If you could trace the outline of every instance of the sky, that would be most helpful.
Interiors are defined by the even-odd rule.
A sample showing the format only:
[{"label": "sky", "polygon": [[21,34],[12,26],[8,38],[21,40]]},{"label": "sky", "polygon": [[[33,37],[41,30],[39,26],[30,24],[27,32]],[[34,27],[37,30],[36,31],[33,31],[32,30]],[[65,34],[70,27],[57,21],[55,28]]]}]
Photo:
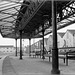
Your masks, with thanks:
[{"label": "sky", "polygon": [[[0,45],[11,45],[15,46],[15,41],[16,43],[15,39],[7,38],[3,38],[0,33]],[[57,31],[60,32],[66,32],[67,29],[75,29],[75,24],[71,24],[73,25],[70,25],[66,27],[59,30]],[[22,43],[23,46],[25,46],[29,45],[29,40],[28,39],[24,39],[24,41]],[[39,41],[41,39],[32,39],[31,42],[32,45],[33,43]],[[17,40],[17,45],[19,48],[20,44],[20,40]],[[50,34],[46,36],[44,37],[47,38],[48,38]]]}]

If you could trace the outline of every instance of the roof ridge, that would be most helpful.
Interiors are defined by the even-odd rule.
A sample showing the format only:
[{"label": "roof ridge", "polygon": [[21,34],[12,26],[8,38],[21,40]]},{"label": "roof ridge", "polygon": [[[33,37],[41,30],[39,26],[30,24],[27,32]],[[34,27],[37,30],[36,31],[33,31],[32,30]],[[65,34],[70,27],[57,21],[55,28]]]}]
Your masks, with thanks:
[{"label": "roof ridge", "polygon": [[75,31],[75,29],[67,29],[67,31]]},{"label": "roof ridge", "polygon": [[56,33],[59,34],[62,38],[64,36],[65,32],[58,32],[60,33]]},{"label": "roof ridge", "polygon": [[75,34],[75,30],[66,30],[68,31],[72,34]]}]

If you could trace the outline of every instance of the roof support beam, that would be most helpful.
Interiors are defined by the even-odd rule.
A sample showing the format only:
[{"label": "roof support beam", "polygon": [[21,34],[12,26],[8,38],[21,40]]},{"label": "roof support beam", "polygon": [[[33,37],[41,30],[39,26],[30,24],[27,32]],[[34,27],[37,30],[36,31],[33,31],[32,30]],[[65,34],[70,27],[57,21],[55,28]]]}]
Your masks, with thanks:
[{"label": "roof support beam", "polygon": [[[31,6],[33,7],[29,6],[32,7],[26,11],[25,16],[21,19],[23,20],[21,20],[23,24],[22,25],[20,29],[19,27],[19,30],[23,30],[28,23],[33,17],[42,6],[45,2],[45,0],[44,1],[37,5],[35,9],[36,10],[33,10],[31,9],[35,7]],[[29,11],[30,11],[30,12],[29,13]]]},{"label": "roof support beam", "polygon": [[24,14],[20,11],[15,8],[13,8],[17,10],[16,11],[22,15],[22,18]]}]

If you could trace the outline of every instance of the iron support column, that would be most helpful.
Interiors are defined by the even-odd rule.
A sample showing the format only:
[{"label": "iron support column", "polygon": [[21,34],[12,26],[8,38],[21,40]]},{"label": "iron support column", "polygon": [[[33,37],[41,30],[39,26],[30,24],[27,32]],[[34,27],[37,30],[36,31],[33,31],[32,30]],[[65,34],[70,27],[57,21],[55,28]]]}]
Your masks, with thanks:
[{"label": "iron support column", "polygon": [[15,39],[16,43],[16,47],[15,56],[17,56],[17,39]]},{"label": "iron support column", "polygon": [[20,59],[22,59],[22,30],[20,30]]},{"label": "iron support column", "polygon": [[29,56],[31,56],[31,38],[29,38]]},{"label": "iron support column", "polygon": [[42,59],[44,60],[45,59],[44,54],[44,24],[42,25],[42,29],[43,41],[43,50]]},{"label": "iron support column", "polygon": [[57,41],[57,30],[56,17],[56,1],[52,0],[52,20],[53,32],[53,43],[52,56],[52,69],[51,73],[54,74],[60,74],[59,67],[58,58],[58,54]]}]

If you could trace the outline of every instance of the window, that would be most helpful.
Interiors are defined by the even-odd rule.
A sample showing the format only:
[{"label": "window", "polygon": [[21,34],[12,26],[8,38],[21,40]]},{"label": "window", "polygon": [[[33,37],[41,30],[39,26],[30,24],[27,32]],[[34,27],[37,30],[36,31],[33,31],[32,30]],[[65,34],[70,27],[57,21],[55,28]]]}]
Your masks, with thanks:
[{"label": "window", "polygon": [[10,52],[12,52],[11,50]]}]

